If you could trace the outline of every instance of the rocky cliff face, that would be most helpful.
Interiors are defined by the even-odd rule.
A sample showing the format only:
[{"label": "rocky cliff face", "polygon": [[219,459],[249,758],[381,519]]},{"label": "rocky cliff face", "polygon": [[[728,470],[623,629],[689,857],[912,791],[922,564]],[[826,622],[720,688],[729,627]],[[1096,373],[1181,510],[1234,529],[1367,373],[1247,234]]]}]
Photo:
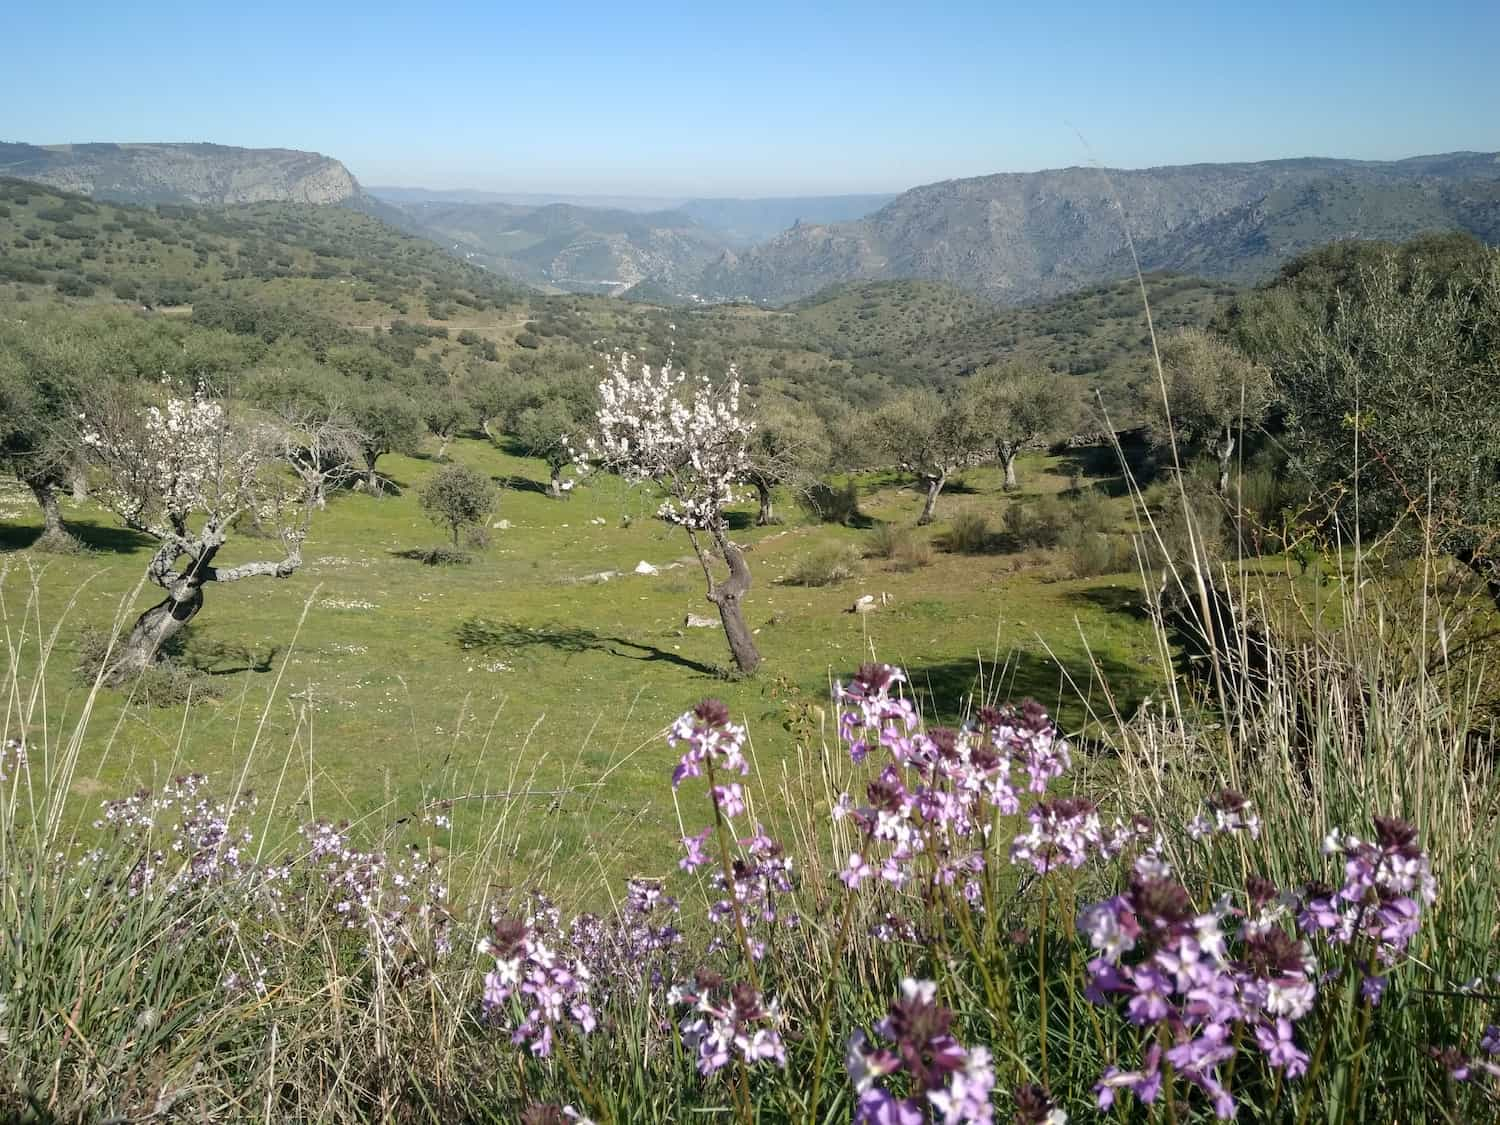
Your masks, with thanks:
[{"label": "rocky cliff face", "polygon": [[171,202],[219,205],[277,201],[323,204],[344,202],[361,194],[359,183],[339,161],[316,153],[282,149],[250,149],[208,144],[86,144],[40,146],[24,144],[0,144],[0,174],[33,180],[65,190],[110,199],[142,203]]},{"label": "rocky cliff face", "polygon": [[1126,222],[1145,265],[1169,269],[1196,269],[1210,276],[1255,281],[1300,249],[1342,237],[1407,237],[1431,228],[1466,229],[1483,237],[1490,224],[1489,186],[1500,180],[1500,163],[1493,154],[1454,154],[1378,163],[1317,159],[1126,170],[1079,168],[948,181],[912,189],[873,214],[854,222],[797,226],[732,261],[718,261],[706,269],[699,286],[706,295],[783,302],[805,297],[834,282],[914,278],[948,281],[1002,303],[1019,303],[1054,296],[1129,273]]}]

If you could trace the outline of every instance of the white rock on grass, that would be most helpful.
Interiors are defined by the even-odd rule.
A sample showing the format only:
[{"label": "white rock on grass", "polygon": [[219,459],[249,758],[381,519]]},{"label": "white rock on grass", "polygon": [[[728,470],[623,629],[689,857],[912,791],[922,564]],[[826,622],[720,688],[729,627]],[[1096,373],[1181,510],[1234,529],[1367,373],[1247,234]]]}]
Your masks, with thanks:
[{"label": "white rock on grass", "polygon": [[655,575],[660,573],[659,568],[642,559],[634,569],[634,573],[640,575]]}]

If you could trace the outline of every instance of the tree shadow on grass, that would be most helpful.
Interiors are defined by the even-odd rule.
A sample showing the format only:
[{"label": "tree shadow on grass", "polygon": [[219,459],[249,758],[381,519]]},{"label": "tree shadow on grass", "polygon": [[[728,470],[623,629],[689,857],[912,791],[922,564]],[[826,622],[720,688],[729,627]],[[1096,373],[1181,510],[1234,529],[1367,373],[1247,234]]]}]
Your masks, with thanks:
[{"label": "tree shadow on grass", "polygon": [[[150,537],[129,529],[107,524],[65,521],[65,530],[86,548],[92,551],[127,554],[150,547],[155,543]],[[42,536],[42,526],[0,525],[0,550],[22,550],[32,547]]]},{"label": "tree shadow on grass", "polygon": [[[512,654],[538,648],[548,649],[570,655],[593,651],[648,662],[660,662],[684,668],[702,675],[718,678],[723,674],[720,669],[651,645],[623,638],[603,635],[585,627],[558,623],[526,626],[513,622],[497,622],[475,617],[462,622],[454,632],[460,648],[469,651]],[[622,651],[621,648],[637,650],[640,655]]]},{"label": "tree shadow on grass", "polygon": [[947,496],[972,496],[980,494],[980,490],[961,477],[949,479],[943,486],[942,495]]},{"label": "tree shadow on grass", "polygon": [[498,475],[491,478],[501,487],[511,491],[528,492],[550,495],[548,484],[531,478],[513,474],[511,475]]},{"label": "tree shadow on grass", "polygon": [[1072,592],[1069,597],[1095,606],[1111,613],[1118,613],[1136,620],[1147,621],[1151,617],[1147,604],[1146,595],[1139,585],[1126,583],[1121,585],[1098,586]]},{"label": "tree shadow on grass", "polygon": [[[245,645],[215,642],[203,643],[190,643],[187,649],[179,658],[180,663],[210,676],[224,676],[247,672],[264,674],[272,671],[276,656],[283,650],[281,645],[271,645],[260,651]],[[219,667],[227,661],[232,663],[230,667]]]},{"label": "tree shadow on grass", "polygon": [[906,670],[920,709],[933,722],[955,723],[971,716],[980,704],[1003,705],[1033,698],[1045,706],[1064,730],[1081,728],[1093,717],[1107,717],[1108,709],[1099,681],[1101,677],[1124,714],[1130,714],[1149,688],[1141,668],[1096,650],[1091,659],[1082,656],[1060,663],[1043,653],[1017,649],[1006,655],[999,664],[981,663],[977,658],[910,666]]}]

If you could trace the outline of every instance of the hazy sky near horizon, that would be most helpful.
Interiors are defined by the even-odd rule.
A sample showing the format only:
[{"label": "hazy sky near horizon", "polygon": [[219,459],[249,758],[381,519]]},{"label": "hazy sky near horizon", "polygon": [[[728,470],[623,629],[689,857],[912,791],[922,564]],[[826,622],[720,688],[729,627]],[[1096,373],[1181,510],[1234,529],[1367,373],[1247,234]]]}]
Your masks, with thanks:
[{"label": "hazy sky near horizon", "polygon": [[1500,0],[1264,0],[1253,2],[951,0],[931,3],[838,2],[556,3],[282,2],[0,1],[0,140],[52,143],[92,141],[196,141],[315,150],[339,158],[366,184],[566,193],[672,196],[805,194],[897,190],[937,179],[1091,163],[1122,167],[1315,155],[1381,159],[1460,149],[1500,150]]}]

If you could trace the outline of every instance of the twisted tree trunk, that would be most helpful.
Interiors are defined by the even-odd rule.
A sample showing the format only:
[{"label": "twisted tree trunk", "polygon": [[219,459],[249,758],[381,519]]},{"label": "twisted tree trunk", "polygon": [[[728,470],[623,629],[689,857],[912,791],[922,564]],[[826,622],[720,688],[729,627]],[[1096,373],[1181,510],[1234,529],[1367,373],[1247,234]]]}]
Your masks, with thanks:
[{"label": "twisted tree trunk", "polygon": [[[227,537],[222,530],[209,525],[194,540],[176,536],[163,544],[148,566],[148,577],[167,592],[165,599],[143,612],[118,644],[105,681],[118,687],[162,659],[164,648],[201,610],[204,603],[204,587],[211,582],[231,582],[255,576],[287,577],[302,565],[300,542],[288,541],[285,558],[275,561],[256,561],[229,568],[215,568],[211,562]],[[181,572],[173,570],[177,561],[185,555],[191,560]]]},{"label": "twisted tree trunk", "polygon": [[1231,459],[1236,447],[1236,443],[1232,428],[1226,425],[1215,447],[1219,467],[1218,492],[1220,496],[1227,496],[1229,489],[1229,482],[1231,467]]},{"label": "twisted tree trunk", "polygon": [[718,608],[723,629],[737,668],[744,675],[755,671],[761,659],[743,613],[742,600],[752,585],[751,572],[741,550],[728,539],[721,524],[709,529],[718,552],[724,560],[729,572],[727,579],[721,582],[715,580],[706,555],[694,531],[689,530],[690,537],[708,581],[707,599]]},{"label": "twisted tree trunk", "polygon": [[561,499],[564,495],[562,487],[562,465],[550,464],[549,495],[555,499]]},{"label": "twisted tree trunk", "polygon": [[938,498],[946,482],[946,470],[935,473],[922,473],[917,476],[926,491],[926,496],[923,509],[917,523],[919,527],[932,523],[935,518],[935,511]]},{"label": "twisted tree trunk", "polygon": [[1015,470],[1015,466],[1019,451],[1019,446],[1009,442],[1002,442],[998,449],[1004,472],[1003,490],[1012,491],[1019,489],[1018,479]]},{"label": "twisted tree trunk", "polygon": [[42,511],[44,520],[43,538],[59,538],[66,537],[67,533],[62,521],[55,482],[48,479],[33,479],[26,482]]},{"label": "twisted tree trunk", "polygon": [[773,499],[772,491],[768,482],[763,477],[755,476],[752,481],[757,491],[759,506],[756,522],[756,526],[769,526],[774,522]]}]

